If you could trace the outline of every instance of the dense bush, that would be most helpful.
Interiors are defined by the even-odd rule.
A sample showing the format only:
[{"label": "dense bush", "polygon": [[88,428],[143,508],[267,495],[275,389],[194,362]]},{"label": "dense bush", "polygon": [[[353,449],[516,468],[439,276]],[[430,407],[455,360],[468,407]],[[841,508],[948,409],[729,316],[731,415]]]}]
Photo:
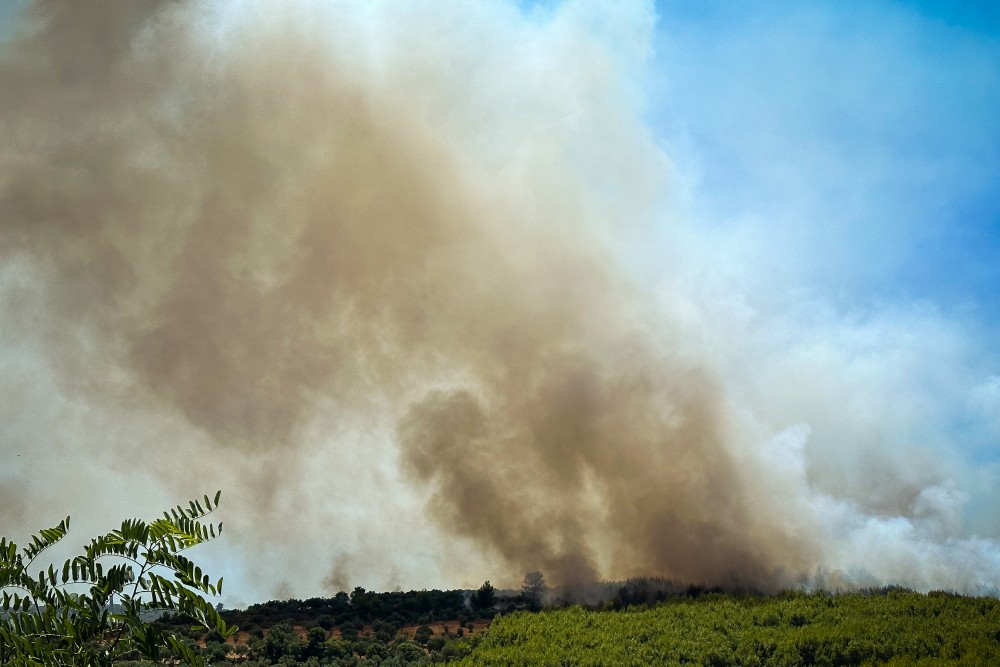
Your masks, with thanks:
[{"label": "dense bush", "polygon": [[839,595],[794,593],[781,597],[711,595],[697,599],[673,598],[651,608],[596,612],[578,607],[535,614],[519,612],[496,620],[463,665],[674,665],[689,664],[793,667],[798,665],[841,666],[891,663],[895,665],[1000,665],[1000,643],[996,633],[1000,623],[1000,601],[992,598],[971,598],[939,594],[923,595],[894,588],[887,591]]}]

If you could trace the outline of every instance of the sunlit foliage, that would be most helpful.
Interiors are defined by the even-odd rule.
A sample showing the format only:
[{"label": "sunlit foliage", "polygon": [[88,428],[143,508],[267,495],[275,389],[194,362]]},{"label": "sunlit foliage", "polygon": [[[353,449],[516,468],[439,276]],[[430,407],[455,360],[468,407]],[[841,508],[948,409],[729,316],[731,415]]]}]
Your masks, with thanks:
[{"label": "sunlit foliage", "polygon": [[778,597],[731,597],[714,594],[695,600],[679,598],[652,608],[633,608],[622,611],[590,611],[577,607],[534,614],[521,612],[498,618],[463,665],[577,665],[581,666],[702,664],[707,665],[779,666],[816,665],[825,666],[890,664],[897,665],[1000,665],[1000,601],[993,598],[971,598],[942,593],[920,594],[899,589],[838,595],[793,593]]},{"label": "sunlit foliage", "polygon": [[190,502],[188,508],[177,506],[150,523],[135,518],[124,521],[119,529],[93,539],[81,554],[65,561],[61,568],[37,564],[38,557],[68,534],[69,516],[54,527],[42,530],[23,548],[3,537],[0,543],[0,666],[104,666],[126,658],[175,658],[187,664],[202,665],[204,661],[196,647],[148,622],[149,614],[172,609],[189,620],[224,637],[234,632],[201,595],[219,595],[223,579],[214,582],[181,552],[217,537],[223,525],[201,522],[217,506],[221,493],[214,497]]}]

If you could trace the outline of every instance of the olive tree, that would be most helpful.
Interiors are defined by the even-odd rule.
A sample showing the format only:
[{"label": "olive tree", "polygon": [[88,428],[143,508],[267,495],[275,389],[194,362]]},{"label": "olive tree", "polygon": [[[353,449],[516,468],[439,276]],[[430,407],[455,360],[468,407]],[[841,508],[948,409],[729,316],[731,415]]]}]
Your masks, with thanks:
[{"label": "olive tree", "polygon": [[3,536],[0,546],[0,666],[109,666],[116,660],[138,656],[153,660],[171,657],[191,666],[204,664],[197,652],[178,637],[145,621],[157,611],[171,611],[184,615],[205,629],[213,629],[226,638],[237,629],[227,625],[204,595],[217,596],[222,590],[222,578],[215,583],[181,552],[219,536],[223,525],[202,521],[217,508],[221,492],[190,503],[188,507],[177,506],[151,522],[134,519],[124,520],[119,529],[91,540],[82,554],[66,560],[61,567],[38,565],[39,556],[67,535],[71,518],[67,517],[56,526],[38,532],[23,549]]}]

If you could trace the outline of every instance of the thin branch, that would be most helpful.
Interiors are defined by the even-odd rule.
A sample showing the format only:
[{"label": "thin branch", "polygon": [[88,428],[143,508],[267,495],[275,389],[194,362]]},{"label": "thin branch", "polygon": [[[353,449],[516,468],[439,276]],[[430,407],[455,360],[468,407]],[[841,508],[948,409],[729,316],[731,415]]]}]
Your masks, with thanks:
[{"label": "thin branch", "polygon": [[[138,588],[143,576],[146,572],[146,568],[149,564],[150,560],[150,551],[147,547],[145,554],[145,561],[140,569],[139,573],[135,578],[135,582],[133,587],[132,596],[133,597],[137,594]],[[123,623],[119,629],[117,634],[114,640],[108,649],[109,656],[111,654],[119,642],[123,634],[127,624]]]}]

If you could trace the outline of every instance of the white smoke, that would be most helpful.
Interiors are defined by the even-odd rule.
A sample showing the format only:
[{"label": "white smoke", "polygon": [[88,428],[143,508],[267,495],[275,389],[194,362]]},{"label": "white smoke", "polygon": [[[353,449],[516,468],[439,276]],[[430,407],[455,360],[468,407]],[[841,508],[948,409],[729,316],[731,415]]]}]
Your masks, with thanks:
[{"label": "white smoke", "polygon": [[574,3],[526,14],[509,4],[234,3],[88,7],[28,5],[0,49],[0,125],[0,344],[0,453],[3,532],[25,533],[73,512],[81,535],[221,486],[227,533],[205,556],[229,584],[229,601],[321,593],[325,588],[472,586],[542,567],[551,578],[663,575],[765,586],[902,584],[924,589],[997,590],[1000,559],[996,463],[976,461],[963,437],[989,452],[1000,435],[996,357],[976,344],[978,329],[923,303],[847,310],[797,280],[808,258],[797,254],[753,217],[727,229],[707,222],[691,177],[643,122],[656,15],[648,4]]}]

